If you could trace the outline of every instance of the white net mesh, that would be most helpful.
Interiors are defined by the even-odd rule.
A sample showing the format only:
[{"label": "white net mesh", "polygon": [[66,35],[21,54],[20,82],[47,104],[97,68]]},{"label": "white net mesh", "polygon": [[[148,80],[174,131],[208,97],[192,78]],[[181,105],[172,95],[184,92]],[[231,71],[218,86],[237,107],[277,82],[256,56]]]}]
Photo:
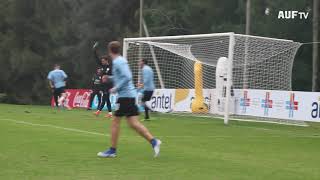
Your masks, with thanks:
[{"label": "white net mesh", "polygon": [[[151,67],[156,71],[155,61],[156,61],[161,72],[155,72],[155,80],[157,88],[161,88],[159,80],[160,75],[162,78],[165,89],[179,89],[183,88],[188,89],[194,89],[194,64],[196,60],[200,61],[204,63],[203,68],[204,88],[206,89],[215,88],[215,66],[217,63],[219,57],[227,57],[228,55],[229,35],[225,35],[223,36],[219,36],[208,38],[196,38],[155,40],[128,41],[127,58],[133,73],[135,81],[138,81],[139,72],[138,63],[139,59],[147,59]],[[153,51],[156,57],[152,57]],[[141,53],[139,56],[139,49]]]},{"label": "white net mesh", "polygon": [[[220,75],[215,74],[219,58],[224,57],[228,58],[230,41],[230,34],[225,33],[219,34],[191,36],[145,38],[139,38],[125,39],[125,53],[133,73],[135,83],[140,79],[140,70],[138,66],[139,59],[146,59],[155,72],[155,83],[157,88],[168,89],[187,89],[191,90],[195,89],[197,78],[195,78],[195,66],[196,62],[201,62],[202,88],[209,90],[216,91],[219,85],[217,81]],[[234,34],[235,41],[233,54],[232,85],[235,90],[251,89],[274,90],[291,90],[291,76],[294,57],[301,44],[293,41],[269,38],[242,35]],[[226,77],[220,77],[226,82]],[[217,97],[212,96],[211,101]]]},{"label": "white net mesh", "polygon": [[297,51],[301,44],[296,42],[286,40],[282,40],[267,38],[239,35],[235,35],[235,44],[233,62],[234,66],[233,73],[233,79],[234,87],[241,89],[244,87],[250,89],[280,90],[291,90],[291,79],[292,67],[295,55]]}]

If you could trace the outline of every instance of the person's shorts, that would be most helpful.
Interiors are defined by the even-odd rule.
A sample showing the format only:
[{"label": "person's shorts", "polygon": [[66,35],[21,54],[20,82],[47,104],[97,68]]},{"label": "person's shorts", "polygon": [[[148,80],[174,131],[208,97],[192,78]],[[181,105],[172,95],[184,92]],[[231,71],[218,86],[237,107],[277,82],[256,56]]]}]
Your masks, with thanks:
[{"label": "person's shorts", "polygon": [[153,93],[153,91],[144,91],[143,95],[142,102],[150,101],[152,97]]},{"label": "person's shorts", "polygon": [[62,93],[65,93],[65,87],[61,87],[59,88],[55,88],[54,91],[54,95],[57,96],[61,96]]},{"label": "person's shorts", "polygon": [[136,104],[136,99],[134,98],[123,98],[119,97],[117,101],[117,107],[115,112],[115,116],[120,117],[125,116],[127,117],[140,115],[139,114],[138,108]]}]

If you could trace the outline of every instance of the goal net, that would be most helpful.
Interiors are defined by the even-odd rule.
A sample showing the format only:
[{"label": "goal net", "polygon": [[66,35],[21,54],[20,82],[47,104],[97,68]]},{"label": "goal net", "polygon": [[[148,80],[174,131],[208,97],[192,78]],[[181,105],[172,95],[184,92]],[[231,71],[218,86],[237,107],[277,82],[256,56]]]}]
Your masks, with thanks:
[{"label": "goal net", "polygon": [[[150,67],[154,70],[156,88],[164,90],[170,89],[175,90],[175,96],[174,105],[172,111],[184,112],[184,111],[196,114],[208,114],[220,116],[224,116],[226,124],[230,117],[253,119],[259,118],[267,120],[278,119],[264,115],[254,114],[254,112],[242,112],[241,107],[246,107],[247,100],[244,98],[246,93],[264,93],[265,90],[272,91],[287,91],[291,90],[291,84],[292,68],[295,55],[301,44],[289,40],[243,35],[231,33],[217,33],[215,34],[174,36],[157,37],[135,38],[128,38],[124,39],[124,47],[123,54],[127,59],[133,73],[134,80],[137,84],[141,79],[141,71],[138,65],[139,59],[146,59]],[[268,98],[265,103],[261,101],[258,106],[268,106]],[[183,98],[190,98],[184,101]]]}]

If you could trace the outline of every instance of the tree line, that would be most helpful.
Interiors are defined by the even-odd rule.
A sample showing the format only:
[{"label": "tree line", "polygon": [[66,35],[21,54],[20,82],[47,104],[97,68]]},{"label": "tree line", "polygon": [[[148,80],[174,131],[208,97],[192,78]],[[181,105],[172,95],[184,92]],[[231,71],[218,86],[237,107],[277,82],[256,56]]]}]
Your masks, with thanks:
[{"label": "tree line", "polygon": [[[139,33],[139,0],[97,0],[93,1],[81,0],[1,0],[0,5],[0,93],[6,94],[2,101],[11,103],[30,104],[48,104],[50,93],[46,77],[53,64],[59,63],[69,76],[68,87],[75,88],[90,88],[90,81],[96,66],[91,48],[95,41],[99,41],[101,45],[99,50],[102,54],[106,52],[105,45],[108,41],[117,40],[121,41],[125,37],[137,37]],[[200,1],[186,0],[153,0],[144,2],[144,18],[151,36],[192,34],[226,32],[245,33],[245,16],[246,0],[204,0]],[[270,0],[251,0],[251,34],[255,35],[288,39],[300,42],[312,42],[312,0]],[[293,69],[293,90],[311,90],[312,62],[312,45],[303,45],[298,52]],[[279,10],[296,10],[310,12],[310,17],[305,20],[296,19],[286,20],[277,18]],[[267,7],[270,11],[267,16],[265,12]]]}]

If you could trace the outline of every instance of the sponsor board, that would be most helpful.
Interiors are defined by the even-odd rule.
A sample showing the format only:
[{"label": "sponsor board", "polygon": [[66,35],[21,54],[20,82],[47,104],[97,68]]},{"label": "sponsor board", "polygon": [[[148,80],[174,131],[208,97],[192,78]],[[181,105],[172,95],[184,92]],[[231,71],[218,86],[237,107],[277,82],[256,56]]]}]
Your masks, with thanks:
[{"label": "sponsor board", "polygon": [[[245,115],[261,117],[277,118],[280,119],[294,120],[313,121],[320,122],[320,93],[316,92],[285,91],[263,90],[240,90],[235,90],[237,99],[236,104],[236,110],[235,114],[240,115]],[[244,104],[244,99],[247,101]]]},{"label": "sponsor board", "polygon": [[173,111],[174,106],[175,90],[173,89],[156,89],[154,92],[152,97],[150,101],[147,102],[147,106],[154,111],[163,112],[169,112]]},{"label": "sponsor board", "polygon": [[[195,90],[193,89],[177,89],[175,90],[174,99],[174,105],[173,110],[177,112],[191,112],[191,106],[193,101],[195,97]],[[210,110],[210,104],[212,89],[204,89],[203,92],[204,103],[207,105]]]},{"label": "sponsor board", "polygon": [[[246,90],[238,89],[234,89],[234,101],[229,102],[234,106],[232,114],[274,118],[293,120],[298,120],[320,122],[320,92],[283,91],[265,90],[258,90],[250,89]],[[151,99],[147,104],[153,111],[164,112],[191,112],[191,105],[194,98],[194,89],[156,89]],[[91,91],[86,89],[66,89],[67,96],[65,106],[74,108],[77,107],[84,108],[88,107]],[[204,102],[208,105],[210,113],[215,114],[217,108],[214,102],[217,97],[215,95],[215,89],[203,89]],[[112,94],[110,97],[113,109],[115,106],[117,96]],[[97,98],[93,104],[93,108],[96,108],[97,104]],[[52,100],[50,105],[54,106],[54,101]],[[143,108],[139,105],[140,110],[143,111]]]},{"label": "sponsor board", "polygon": [[[87,89],[69,89],[65,90],[67,97],[66,95],[66,99],[63,106],[73,108],[77,107],[86,108],[88,105],[90,97],[90,95],[92,91]],[[53,97],[51,100],[51,106],[54,106],[55,104]]]},{"label": "sponsor board", "polygon": [[[111,109],[114,110],[116,106],[117,96],[117,94],[110,94],[110,98],[109,96],[111,104]],[[98,98],[99,97],[95,96],[93,101],[92,104],[92,109],[98,109],[98,102],[99,104]],[[103,110],[107,110],[107,106],[105,103],[105,107],[104,105]],[[89,107],[89,104],[88,105]]]},{"label": "sponsor board", "polygon": [[[173,89],[156,89],[153,94],[151,100],[147,102],[147,104],[153,111],[164,112],[169,112],[173,111],[175,94],[175,90]],[[64,105],[65,107],[76,108],[87,108],[89,104],[90,96],[90,95],[92,91],[87,89],[67,89],[65,90],[67,95]],[[117,96],[117,94],[110,94],[110,98],[112,109],[114,110],[116,106]],[[92,106],[93,109],[96,109],[98,105],[98,99],[96,95],[94,99]],[[51,106],[55,105],[53,98],[52,98],[51,102]],[[142,111],[144,110],[143,109],[140,104],[138,108]],[[106,110],[106,104],[103,109]]]}]

